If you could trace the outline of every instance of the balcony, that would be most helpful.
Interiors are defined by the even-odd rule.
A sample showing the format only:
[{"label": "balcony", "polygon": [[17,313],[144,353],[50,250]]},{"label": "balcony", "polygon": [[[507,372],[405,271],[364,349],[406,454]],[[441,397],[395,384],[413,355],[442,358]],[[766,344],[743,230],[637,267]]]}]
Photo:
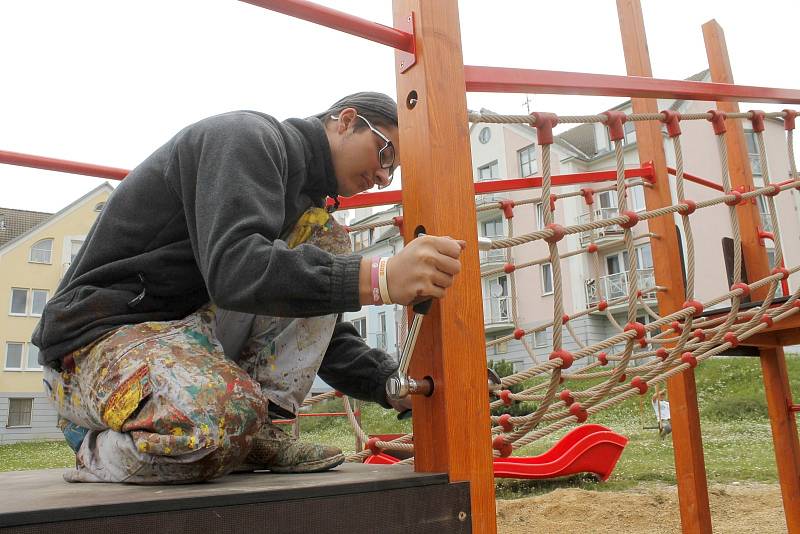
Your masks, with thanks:
[{"label": "balcony", "polygon": [[[501,249],[493,249],[495,250],[481,251],[479,253],[480,261],[480,265],[483,266],[489,264],[500,264],[506,262],[506,254],[505,250]],[[501,239],[501,237],[494,237],[491,239]]]},{"label": "balcony", "polygon": [[[599,281],[603,290],[605,300],[609,301],[615,299],[626,296],[628,291],[628,272],[622,272],[600,277]],[[655,281],[653,269],[638,269],[638,290],[652,289],[655,285]],[[585,292],[587,307],[597,304],[601,298],[598,292],[598,285],[596,280],[587,280],[585,287]],[[655,292],[642,294],[644,298],[649,299],[655,298]]]},{"label": "balcony", "polygon": [[487,330],[493,329],[508,328],[512,326],[511,304],[511,297],[507,296],[491,297],[483,299],[484,324]]},{"label": "balcony", "polygon": [[[595,240],[598,244],[605,240],[617,238],[623,235],[624,231],[619,225],[613,225],[595,230]],[[610,208],[599,208],[594,210],[594,219],[595,221],[617,217],[620,214],[615,206]],[[585,246],[589,244],[591,240],[591,231],[580,232],[580,238],[581,246]],[[587,212],[578,217],[578,224],[590,223],[590,213]]]}]

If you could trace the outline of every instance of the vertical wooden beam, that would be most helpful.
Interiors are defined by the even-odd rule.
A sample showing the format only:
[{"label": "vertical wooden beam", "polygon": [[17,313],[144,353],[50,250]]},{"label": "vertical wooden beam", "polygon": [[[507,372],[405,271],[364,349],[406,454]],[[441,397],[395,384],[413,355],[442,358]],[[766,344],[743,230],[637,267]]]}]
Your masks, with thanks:
[{"label": "vertical wooden beam", "polygon": [[[737,206],[736,213],[739,221],[743,252],[743,259],[750,283],[770,275],[766,251],[757,235],[761,220],[755,199]],[[741,120],[726,120],[727,131],[728,167],[733,189],[742,187],[747,191],[753,190],[754,184]],[[704,39],[712,82],[733,84],[734,81],[723,30],[714,19],[702,25]],[[735,102],[716,102],[716,108],[727,113],[739,112],[739,105]],[[769,287],[765,286],[751,292],[753,300],[763,300]]]},{"label": "vertical wooden beam", "polygon": [[[409,374],[414,378],[433,377],[435,393],[429,398],[414,398],[415,465],[418,472],[448,472],[451,481],[470,481],[472,532],[496,533],[493,469],[488,404],[488,394],[475,209],[462,53],[457,0],[394,0],[394,26],[405,28],[413,12],[416,40],[416,64],[400,75],[400,53],[396,57],[400,136],[403,176],[404,234],[406,241],[412,239],[418,226],[423,226],[426,233],[464,239],[469,245],[462,255],[462,270],[444,299],[435,303],[423,322]],[[416,95],[411,107],[412,90]]]},{"label": "vertical wooden beam", "polygon": [[[709,534],[712,530],[694,373],[684,372],[670,379],[668,385],[672,419],[673,439],[682,526],[685,532]],[[656,284],[669,289],[658,293],[659,313],[666,315],[680,309],[686,299],[681,267],[678,261],[680,249],[673,216],[648,220],[649,230],[660,237],[651,241]],[[616,0],[628,75],[652,77],[652,73],[640,0]],[[635,124],[640,162],[653,161],[655,169],[655,187],[645,189],[646,206],[649,211],[672,203],[660,125],[651,121],[642,121]],[[633,113],[658,113],[657,102],[653,99],[633,98]]]}]

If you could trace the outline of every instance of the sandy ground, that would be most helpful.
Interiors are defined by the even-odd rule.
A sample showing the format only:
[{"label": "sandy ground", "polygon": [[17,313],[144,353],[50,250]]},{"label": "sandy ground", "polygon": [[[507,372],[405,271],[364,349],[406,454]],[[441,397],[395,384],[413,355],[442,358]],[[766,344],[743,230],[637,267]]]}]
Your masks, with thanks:
[{"label": "sandy ground", "polygon": [[[541,496],[514,500],[498,500],[497,505],[498,532],[503,534],[520,533],[582,533],[680,533],[680,522],[676,487],[667,485],[648,485],[621,492],[598,492],[579,489],[559,489]],[[775,484],[742,484],[711,486],[709,490],[713,529],[715,533],[787,533],[779,486]]]}]

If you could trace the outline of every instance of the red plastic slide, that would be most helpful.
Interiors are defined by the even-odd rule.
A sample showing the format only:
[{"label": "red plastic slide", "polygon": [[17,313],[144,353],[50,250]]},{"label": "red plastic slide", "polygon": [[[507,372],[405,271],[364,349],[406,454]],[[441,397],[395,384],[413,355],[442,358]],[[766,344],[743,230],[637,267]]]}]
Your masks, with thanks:
[{"label": "red plastic slide", "polygon": [[[601,425],[589,424],[577,427],[570,431],[549,450],[541,455],[530,457],[518,457],[496,458],[494,462],[494,477],[528,479],[547,479],[568,476],[583,472],[594,473],[602,482],[608,479],[628,442],[627,438]],[[364,463],[383,464],[395,463],[399,460],[384,452],[367,458]]]}]

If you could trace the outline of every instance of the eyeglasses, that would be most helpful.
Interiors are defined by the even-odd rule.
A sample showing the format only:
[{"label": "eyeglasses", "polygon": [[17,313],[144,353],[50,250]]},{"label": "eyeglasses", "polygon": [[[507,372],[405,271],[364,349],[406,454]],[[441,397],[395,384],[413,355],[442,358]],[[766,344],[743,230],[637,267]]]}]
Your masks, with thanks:
[{"label": "eyeglasses", "polygon": [[[395,168],[395,148],[391,140],[377,129],[364,117],[357,114],[356,117],[361,118],[372,132],[376,135],[384,142],[384,146],[378,150],[378,157],[381,168],[389,170],[386,182],[378,185],[378,189],[383,189],[391,185]],[[339,117],[331,116],[334,119],[338,121]]]}]

